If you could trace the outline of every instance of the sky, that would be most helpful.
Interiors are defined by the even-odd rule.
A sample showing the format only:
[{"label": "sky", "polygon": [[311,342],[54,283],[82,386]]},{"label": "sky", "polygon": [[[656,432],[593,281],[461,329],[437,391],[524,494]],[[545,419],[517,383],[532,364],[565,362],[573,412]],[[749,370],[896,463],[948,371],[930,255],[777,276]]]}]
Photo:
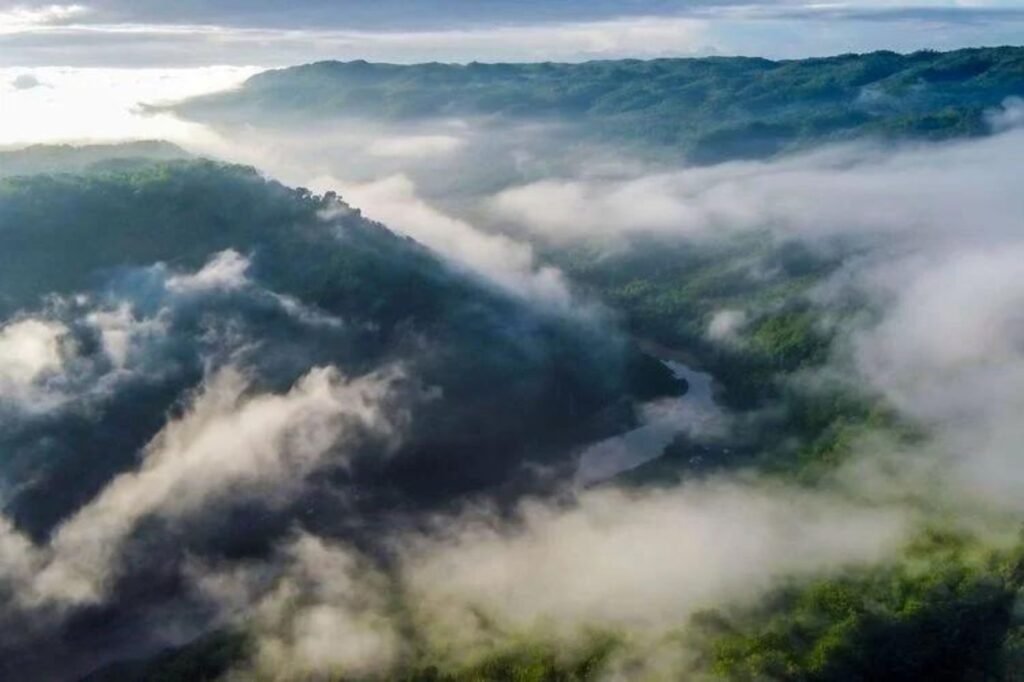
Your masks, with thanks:
[{"label": "sky", "polygon": [[856,0],[834,2],[809,0],[463,0],[293,0],[287,3],[279,0],[83,0],[79,4],[0,0],[0,67],[72,66],[157,68],[220,65],[274,67],[331,58],[402,62],[433,61],[574,61],[598,58],[742,54],[780,59],[882,49],[902,51],[1020,43],[1024,40],[1024,0]]}]

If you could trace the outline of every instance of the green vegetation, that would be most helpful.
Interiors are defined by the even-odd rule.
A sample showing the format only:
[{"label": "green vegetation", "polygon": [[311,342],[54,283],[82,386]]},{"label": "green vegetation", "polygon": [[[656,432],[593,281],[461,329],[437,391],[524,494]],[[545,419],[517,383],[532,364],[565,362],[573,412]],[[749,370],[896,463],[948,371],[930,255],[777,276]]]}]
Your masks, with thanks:
[{"label": "green vegetation", "polygon": [[610,656],[614,653],[616,646],[615,638],[603,637],[594,640],[580,652],[570,655],[554,646],[534,641],[489,655],[479,661],[448,669],[443,669],[433,665],[413,666],[410,670],[393,675],[394,682],[583,682],[602,679],[602,674]]},{"label": "green vegetation", "polygon": [[[623,315],[630,332],[670,352],[684,349],[684,360],[712,374],[717,386],[717,402],[738,413],[758,416],[746,420],[743,431],[711,446],[680,437],[668,447],[663,457],[632,472],[625,479],[635,483],[669,482],[692,470],[755,463],[761,470],[810,481],[843,461],[861,434],[883,430],[898,438],[912,437],[912,431],[873,396],[863,395],[850,385],[823,382],[803,383],[795,380],[801,373],[821,368],[831,357],[833,341],[842,318],[865,313],[858,301],[825,310],[809,294],[853,252],[853,245],[820,244],[817,251],[799,242],[778,240],[765,233],[741,233],[715,241],[639,242],[612,256],[582,248],[549,254],[573,279]],[[712,338],[708,330],[716,314],[726,310],[739,316],[727,338]]]},{"label": "green vegetation", "polygon": [[[587,682],[601,680],[608,662],[618,646],[614,637],[596,637],[578,652],[569,655],[555,646],[537,641],[530,641],[489,654],[477,660],[456,665],[442,666],[426,663],[407,662],[390,674],[365,677],[353,677],[344,673],[307,675],[299,673],[285,679],[296,682],[438,682]],[[146,661],[119,663],[107,666],[84,678],[79,682],[212,682],[225,679],[224,675],[232,670],[241,670],[253,652],[250,640],[242,632],[224,631],[201,638],[192,643],[166,651]],[[238,679],[237,675],[226,679]]]},{"label": "green vegetation", "polygon": [[153,161],[166,161],[189,158],[189,154],[173,144],[162,141],[138,141],[122,143],[77,146],[67,145],[34,145],[19,149],[0,151],[0,177],[6,176],[64,172],[80,172],[96,168],[125,166]]},{"label": "green vegetation", "polygon": [[1004,47],[902,55],[890,52],[783,61],[748,58],[721,58],[597,61],[580,64],[424,64],[405,66],[362,62],[324,62],[257,74],[238,91],[195,98],[176,108],[189,116],[235,122],[289,122],[347,117],[400,121],[420,118],[498,116],[506,120],[567,120],[595,139],[621,141],[703,163],[735,158],[762,157],[820,142],[870,135],[892,138],[942,139],[986,133],[985,112],[1007,97],[1024,93],[1024,48]]},{"label": "green vegetation", "polygon": [[784,589],[753,612],[732,615],[710,612],[694,617],[709,664],[718,679],[742,681],[773,680],[800,682],[835,680],[1020,680],[1020,644],[1024,624],[1016,604],[1024,587],[1024,567],[1021,550],[987,550],[961,537],[943,533],[930,533],[913,545],[901,562],[878,570],[854,572],[847,576],[814,581]]},{"label": "green vegetation", "polygon": [[[956,533],[932,531],[923,534],[896,559],[873,569],[853,569],[839,576],[783,586],[756,607],[703,611],[693,616],[679,638],[663,645],[687,651],[687,671],[677,671],[683,678],[726,682],[800,682],[912,680],[1011,682],[1020,679],[1024,637],[1024,618],[1016,605],[1024,591],[1024,548],[993,549]],[[612,634],[595,637],[572,654],[540,639],[529,639],[454,666],[407,661],[388,674],[361,679],[340,674],[315,679],[339,682],[577,682],[605,679],[612,661],[629,650]],[[240,667],[251,652],[242,634],[223,633],[162,654],[146,664],[119,664],[94,674],[82,682],[179,682],[214,679],[212,672],[226,670],[225,661]],[[297,673],[295,680],[312,679]]]},{"label": "green vegetation", "polygon": [[[268,180],[251,168],[201,161],[169,161],[72,174],[22,176],[0,179],[0,236],[8,248],[0,249],[0,319],[53,306],[53,297],[87,292],[97,301],[127,302],[137,316],[154,315],[161,304],[161,280],[171,272],[196,270],[228,248],[250,259],[246,275],[255,288],[179,302],[184,308],[168,318],[167,349],[151,393],[111,404],[106,417],[82,412],[46,426],[49,437],[42,440],[33,426],[0,433],[0,445],[17,454],[0,461],[0,470],[15,479],[36,481],[7,502],[21,525],[43,532],[101,487],[111,473],[132,465],[134,453],[164,421],[167,409],[203,376],[196,342],[212,319],[235,325],[237,334],[260,340],[260,358],[253,370],[263,384],[283,391],[315,362],[336,365],[351,375],[369,371],[384,362],[401,361],[418,382],[441,389],[444,399],[424,402],[409,430],[405,456],[379,462],[368,460],[358,474],[372,481],[386,480],[390,493],[435,505],[466,492],[504,483],[526,460],[561,465],[571,447],[633,424],[632,402],[680,391],[669,371],[601,324],[572,321],[534,309],[480,281],[456,272],[425,248],[366,219],[330,194],[322,197]],[[340,326],[307,326],[275,310],[263,291],[286,296],[314,311],[344,321]],[[83,350],[96,349],[98,340],[85,334],[80,341]],[[134,416],[126,423],[118,419],[118,409]],[[468,433],[465,424],[482,425]]]},{"label": "green vegetation", "polygon": [[[744,233],[713,242],[687,241],[668,243],[642,241],[619,253],[608,255],[583,248],[553,253],[550,257],[572,277],[612,307],[624,313],[632,333],[670,348],[684,349],[724,387],[723,402],[738,409],[756,406],[774,393],[773,377],[820,364],[826,357],[832,334],[820,324],[819,311],[810,309],[805,294],[843,262],[840,253],[816,252],[799,242],[779,241],[764,233]],[[726,310],[739,311],[743,318],[736,331],[736,345],[709,340],[708,327],[715,313]]]}]

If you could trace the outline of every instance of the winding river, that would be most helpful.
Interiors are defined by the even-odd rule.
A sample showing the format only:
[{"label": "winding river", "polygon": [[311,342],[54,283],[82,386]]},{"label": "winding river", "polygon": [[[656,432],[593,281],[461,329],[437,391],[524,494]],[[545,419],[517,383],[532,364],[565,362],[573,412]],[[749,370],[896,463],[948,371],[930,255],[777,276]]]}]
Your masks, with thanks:
[{"label": "winding river", "polygon": [[712,375],[694,370],[679,360],[663,359],[663,363],[679,378],[686,379],[689,388],[683,396],[656,400],[641,406],[641,426],[628,432],[594,443],[581,453],[575,477],[576,485],[587,486],[607,480],[659,457],[677,434],[684,433],[697,437],[714,433],[721,426],[722,412],[713,401]]}]

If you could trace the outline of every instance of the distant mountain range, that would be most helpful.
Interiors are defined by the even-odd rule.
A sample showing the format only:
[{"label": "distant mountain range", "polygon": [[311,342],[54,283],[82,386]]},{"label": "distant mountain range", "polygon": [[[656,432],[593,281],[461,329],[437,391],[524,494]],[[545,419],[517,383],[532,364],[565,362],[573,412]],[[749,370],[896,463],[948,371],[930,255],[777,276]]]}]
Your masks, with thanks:
[{"label": "distant mountain range", "polygon": [[398,121],[437,118],[566,121],[594,139],[639,143],[649,150],[705,164],[728,159],[763,157],[825,141],[871,136],[886,138],[938,139],[985,134],[989,129],[988,112],[1012,96],[1024,94],[1024,47],[1000,47],[940,52],[847,54],[828,58],[776,61],[756,58],[730,57],[522,64],[429,64],[403,65],[328,61],[261,73],[249,79],[240,89],[193,98],[174,107],[182,115],[208,121],[260,123],[279,126],[334,117]]}]

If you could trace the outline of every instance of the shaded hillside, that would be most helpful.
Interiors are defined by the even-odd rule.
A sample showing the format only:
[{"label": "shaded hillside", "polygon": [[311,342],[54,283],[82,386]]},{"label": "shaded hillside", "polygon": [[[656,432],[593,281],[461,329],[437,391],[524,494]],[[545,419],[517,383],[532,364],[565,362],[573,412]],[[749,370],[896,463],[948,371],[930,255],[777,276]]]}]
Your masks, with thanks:
[{"label": "shaded hillside", "polygon": [[[570,467],[572,446],[632,423],[632,401],[680,389],[659,363],[642,355],[600,321],[572,321],[540,311],[450,268],[422,246],[364,218],[333,195],[317,196],[266,180],[250,168],[187,160],[79,175],[25,176],[0,181],[0,337],[10,370],[0,376],[0,440],[4,511],[18,529],[41,543],[100,494],[116,475],[136,470],[143,449],[228,367],[248,378],[248,393],[295,394],[317,367],[335,367],[346,377],[397,376],[381,411],[395,433],[353,435],[331,445],[298,499],[219,501],[216,514],[190,521],[184,537],[155,522],[141,524],[124,543],[141,548],[117,579],[110,602],[68,620],[62,629],[28,645],[0,637],[0,677],[35,669],[42,678],[105,658],[105,633],[135,628],[132,647],[147,650],[149,607],[169,608],[180,598],[178,569],[186,559],[202,556],[259,556],[296,527],[372,545],[378,530],[396,518],[454,503],[485,490],[512,499],[543,463],[549,475]],[[39,647],[67,653],[41,662],[30,653]],[[20,356],[29,339],[50,355]]]}]

